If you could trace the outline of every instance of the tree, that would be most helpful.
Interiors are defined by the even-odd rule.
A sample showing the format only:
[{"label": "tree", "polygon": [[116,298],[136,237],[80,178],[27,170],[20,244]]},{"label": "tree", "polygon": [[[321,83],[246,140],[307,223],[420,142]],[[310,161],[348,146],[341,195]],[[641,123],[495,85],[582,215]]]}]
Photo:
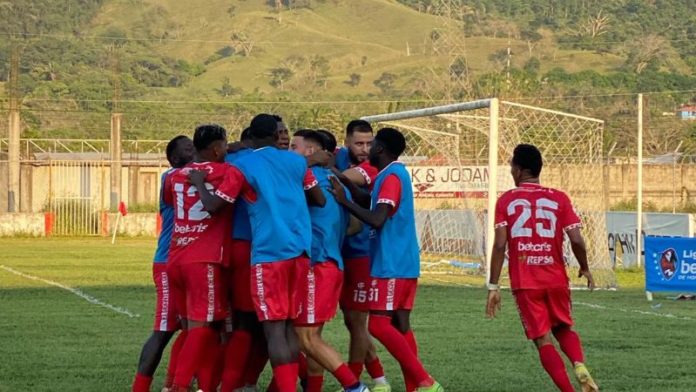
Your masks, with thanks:
[{"label": "tree", "polygon": [[607,33],[609,26],[609,22],[610,18],[606,15],[602,15],[602,10],[600,10],[596,16],[590,16],[586,22],[583,26],[584,32],[588,35],[593,39],[599,36]]},{"label": "tree", "polygon": [[523,68],[525,72],[530,73],[528,74],[536,75],[539,73],[540,69],[541,63],[539,59],[535,57],[530,57],[525,64]]},{"label": "tree", "polygon": [[244,57],[250,56],[255,44],[253,40],[248,34],[242,31],[236,31],[231,34],[230,38],[232,42],[232,45],[236,52],[241,52]]},{"label": "tree", "polygon": [[233,95],[239,91],[231,85],[230,77],[226,77],[223,79],[223,83],[221,87],[218,91],[220,95],[224,97],[228,97],[231,95]]},{"label": "tree", "polygon": [[380,89],[382,93],[386,95],[392,93],[394,88],[394,84],[398,77],[394,74],[387,72],[383,72],[379,78],[373,81],[373,84]]},{"label": "tree", "polygon": [[309,63],[310,67],[309,72],[310,78],[314,84],[321,84],[325,89],[326,87],[327,77],[329,73],[330,69],[330,64],[327,58],[319,55],[315,55],[315,56],[311,58]]},{"label": "tree", "polygon": [[349,75],[349,80],[348,80],[344,82],[352,87],[355,87],[359,85],[361,81],[361,75],[356,73],[351,73],[353,74]]},{"label": "tree", "polygon": [[269,82],[270,85],[281,90],[285,89],[284,88],[284,84],[294,76],[294,72],[290,69],[285,67],[279,67],[270,69],[270,73],[271,79]]},{"label": "tree", "polygon": [[638,74],[642,73],[649,65],[659,65],[664,59],[670,47],[668,42],[665,38],[655,34],[650,34],[645,36],[644,36],[633,42],[626,61],[626,65],[631,68]]}]

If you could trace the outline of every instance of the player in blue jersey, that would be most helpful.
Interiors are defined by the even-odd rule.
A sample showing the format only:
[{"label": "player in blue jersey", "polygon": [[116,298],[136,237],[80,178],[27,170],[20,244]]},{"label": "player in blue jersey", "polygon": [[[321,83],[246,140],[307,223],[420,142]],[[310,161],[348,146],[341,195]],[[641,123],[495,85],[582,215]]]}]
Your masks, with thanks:
[{"label": "player in blue jersey", "polygon": [[[144,345],[141,352],[137,373],[132,386],[132,392],[145,392],[149,391],[153,375],[161,359],[162,353],[175,332],[180,327],[173,301],[170,297],[170,291],[169,278],[167,274],[167,264],[169,253],[169,249],[174,223],[174,207],[166,203],[160,196],[159,213],[161,221],[161,229],[158,239],[158,243],[153,262],[153,280],[155,284],[157,296],[153,332]],[[165,190],[165,183],[174,169],[183,167],[193,160],[194,148],[191,138],[181,135],[172,139],[166,147],[166,156],[172,168],[164,172],[161,177],[161,190]],[[185,340],[186,331],[182,331],[173,345],[169,367],[165,384],[165,388],[171,387],[178,354]]]},{"label": "player in blue jersey", "polygon": [[[360,233],[346,239],[342,252],[345,263],[344,283],[340,303],[344,316],[344,322],[350,334],[349,365],[359,379],[364,366],[375,383],[372,388],[373,392],[388,392],[392,390],[386,380],[384,370],[367,328],[369,305],[367,296],[370,282],[369,257],[369,227],[364,226]],[[359,188],[366,195],[369,203],[369,191],[378,170],[369,163],[368,156],[373,139],[373,129],[369,122],[362,120],[354,120],[349,122],[346,128],[345,146],[336,151],[336,169],[342,173],[341,179],[350,189]]]},{"label": "player in blue jersey", "polygon": [[[345,209],[338,204],[330,194],[331,184],[329,180],[331,173],[327,168],[318,165],[311,168],[326,198],[326,205],[322,208],[313,206],[309,208],[312,227],[312,249],[311,266],[305,278],[307,283],[300,286],[306,289],[299,293],[302,298],[303,308],[294,323],[302,350],[309,358],[305,392],[321,392],[322,388],[324,368],[332,373],[346,391],[357,391],[366,390],[336,350],[324,341],[321,336],[324,324],[333,318],[337,310],[343,279],[343,259],[341,255],[341,246],[346,235],[357,233],[360,229],[360,223],[354,219],[355,225],[348,233],[351,216]],[[305,130],[295,132],[290,145],[291,150],[307,157],[321,150],[325,150],[329,140],[316,131]]]},{"label": "player in blue jersey", "polygon": [[224,207],[225,203],[233,202],[239,195],[247,202],[252,231],[251,279],[252,295],[257,315],[262,323],[275,379],[280,392],[295,392],[298,373],[298,356],[299,352],[292,320],[296,318],[303,304],[299,302],[297,293],[303,289],[297,286],[309,269],[311,246],[311,226],[307,204],[324,205],[326,200],[304,158],[276,147],[278,139],[277,120],[270,115],[260,114],[251,121],[250,131],[255,151],[234,162],[235,169],[228,172],[226,183],[230,185],[224,193],[219,190],[214,194],[204,189],[204,177],[193,178],[201,192],[201,199],[206,211],[214,212]]},{"label": "player in blue jersey", "polygon": [[368,297],[370,307],[369,332],[384,345],[401,366],[407,391],[430,392],[445,391],[427,372],[418,358],[416,340],[410,325],[410,314],[414,303],[418,278],[420,273],[420,262],[412,186],[409,173],[403,164],[396,161],[406,148],[405,137],[397,129],[383,128],[375,136],[369,155],[370,163],[379,170],[371,196],[371,209],[366,209],[348,199],[338,179],[332,178],[333,192],[337,200],[359,219],[370,226],[370,270],[371,280]]}]

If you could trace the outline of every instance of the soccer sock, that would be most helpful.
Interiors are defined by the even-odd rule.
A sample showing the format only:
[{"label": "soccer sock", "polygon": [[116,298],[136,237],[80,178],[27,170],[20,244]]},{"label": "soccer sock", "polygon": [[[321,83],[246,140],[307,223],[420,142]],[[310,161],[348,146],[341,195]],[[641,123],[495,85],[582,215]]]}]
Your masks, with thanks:
[{"label": "soccer sock", "polygon": [[[418,348],[416,339],[414,334],[412,330],[407,331],[404,335],[409,347],[414,354],[418,357]],[[404,379],[406,387],[406,391],[415,391],[418,387],[417,380],[413,380],[411,377],[406,377],[406,372],[405,375],[405,379]]]},{"label": "soccer sock", "polygon": [[352,388],[358,385],[359,381],[349,367],[343,362],[337,369],[332,372],[333,376],[337,379],[343,388]]},{"label": "soccer sock", "polygon": [[571,383],[562,359],[555,348],[552,344],[540,346],[539,349],[539,354],[541,362],[544,368],[558,388],[563,392],[574,392],[574,388]]},{"label": "soccer sock", "polygon": [[132,392],[149,392],[152,381],[152,377],[143,375],[139,373],[137,373],[134,380],[132,387]]},{"label": "soccer sock", "polygon": [[307,380],[307,386],[305,392],[322,392],[322,388],[324,377],[323,375],[308,375]]},{"label": "soccer sock", "polygon": [[243,380],[245,385],[257,385],[260,376],[268,361],[268,356],[265,341],[258,342],[257,340],[254,340],[251,356],[244,372]]},{"label": "soccer sock", "polygon": [[370,315],[368,326],[370,334],[379,340],[396,360],[398,361],[404,373],[404,379],[408,377],[417,382],[418,386],[428,386],[432,385],[432,380],[410,347],[406,338],[391,323],[391,318],[387,316],[382,316]]},{"label": "soccer sock", "polygon": [[198,374],[197,372],[199,389],[205,392],[215,392],[220,384],[222,374],[224,355],[224,347],[217,338],[214,343],[206,348],[206,352],[202,358],[202,362]]},{"label": "soccer sock", "polygon": [[385,375],[383,367],[378,357],[373,360],[365,363],[365,367],[368,373],[373,380],[380,381],[384,384],[384,377]]},{"label": "soccer sock", "polygon": [[584,362],[584,356],[581,341],[578,334],[569,327],[565,326],[553,330],[553,333],[559,343],[561,349],[573,364],[580,362]]},{"label": "soccer sock", "polygon": [[172,386],[180,352],[188,335],[188,331],[182,330],[177,337],[172,346],[170,354],[170,358],[168,366],[167,373],[164,384],[164,388],[169,388]]},{"label": "soccer sock", "polygon": [[360,379],[360,377],[362,373],[364,364],[361,362],[352,362],[348,363],[348,366],[351,370],[357,379]]},{"label": "soccer sock", "polygon": [[308,373],[308,367],[307,358],[305,354],[301,352],[299,353],[298,372],[299,378],[304,380],[307,379]]},{"label": "soccer sock", "polygon": [[273,368],[273,374],[279,392],[295,392],[297,383],[299,368],[298,363],[291,363],[277,366]]},{"label": "soccer sock", "polygon": [[272,377],[271,382],[270,382],[266,392],[279,392],[279,388],[275,377]]},{"label": "soccer sock", "polygon": [[187,388],[191,382],[193,377],[203,362],[204,358],[210,347],[216,343],[217,339],[217,332],[211,328],[205,327],[199,327],[188,330],[188,335],[180,352],[173,385],[178,387]]},{"label": "soccer sock", "polygon": [[224,368],[222,378],[222,392],[231,392],[238,388],[244,386],[244,375],[247,366],[245,366],[249,358],[252,342],[252,336],[248,331],[242,330],[235,330],[232,334],[225,347]]}]

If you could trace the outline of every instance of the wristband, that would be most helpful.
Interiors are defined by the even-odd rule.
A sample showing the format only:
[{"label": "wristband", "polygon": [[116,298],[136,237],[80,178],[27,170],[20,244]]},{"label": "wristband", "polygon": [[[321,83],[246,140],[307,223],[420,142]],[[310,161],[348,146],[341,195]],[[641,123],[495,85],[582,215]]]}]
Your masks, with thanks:
[{"label": "wristband", "polygon": [[497,284],[487,283],[486,286],[488,289],[489,290],[499,290],[500,288],[499,284]]}]

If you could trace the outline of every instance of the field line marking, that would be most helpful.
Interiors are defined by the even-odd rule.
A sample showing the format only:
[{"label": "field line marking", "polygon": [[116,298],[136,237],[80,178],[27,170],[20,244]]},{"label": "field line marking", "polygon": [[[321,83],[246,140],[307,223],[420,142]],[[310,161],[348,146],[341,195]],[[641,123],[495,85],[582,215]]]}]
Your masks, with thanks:
[{"label": "field line marking", "polygon": [[686,316],[680,316],[669,313],[662,313],[646,311],[635,309],[616,308],[612,308],[597,304],[583,302],[577,301],[573,301],[572,304],[577,305],[583,306],[595,309],[618,311],[626,313],[632,313],[651,316],[666,318],[684,320],[689,321],[693,321],[694,319],[690,317]]},{"label": "field line marking", "polygon": [[64,285],[60,283],[39,277],[27,274],[4,265],[0,265],[0,268],[15,275],[23,277],[30,280],[39,281],[49,285],[57,287],[67,291],[83,299],[92,304],[97,305],[127,316],[130,318],[136,318],[141,316],[139,314],[131,312],[127,309],[109,304],[89,295],[78,289]]}]

